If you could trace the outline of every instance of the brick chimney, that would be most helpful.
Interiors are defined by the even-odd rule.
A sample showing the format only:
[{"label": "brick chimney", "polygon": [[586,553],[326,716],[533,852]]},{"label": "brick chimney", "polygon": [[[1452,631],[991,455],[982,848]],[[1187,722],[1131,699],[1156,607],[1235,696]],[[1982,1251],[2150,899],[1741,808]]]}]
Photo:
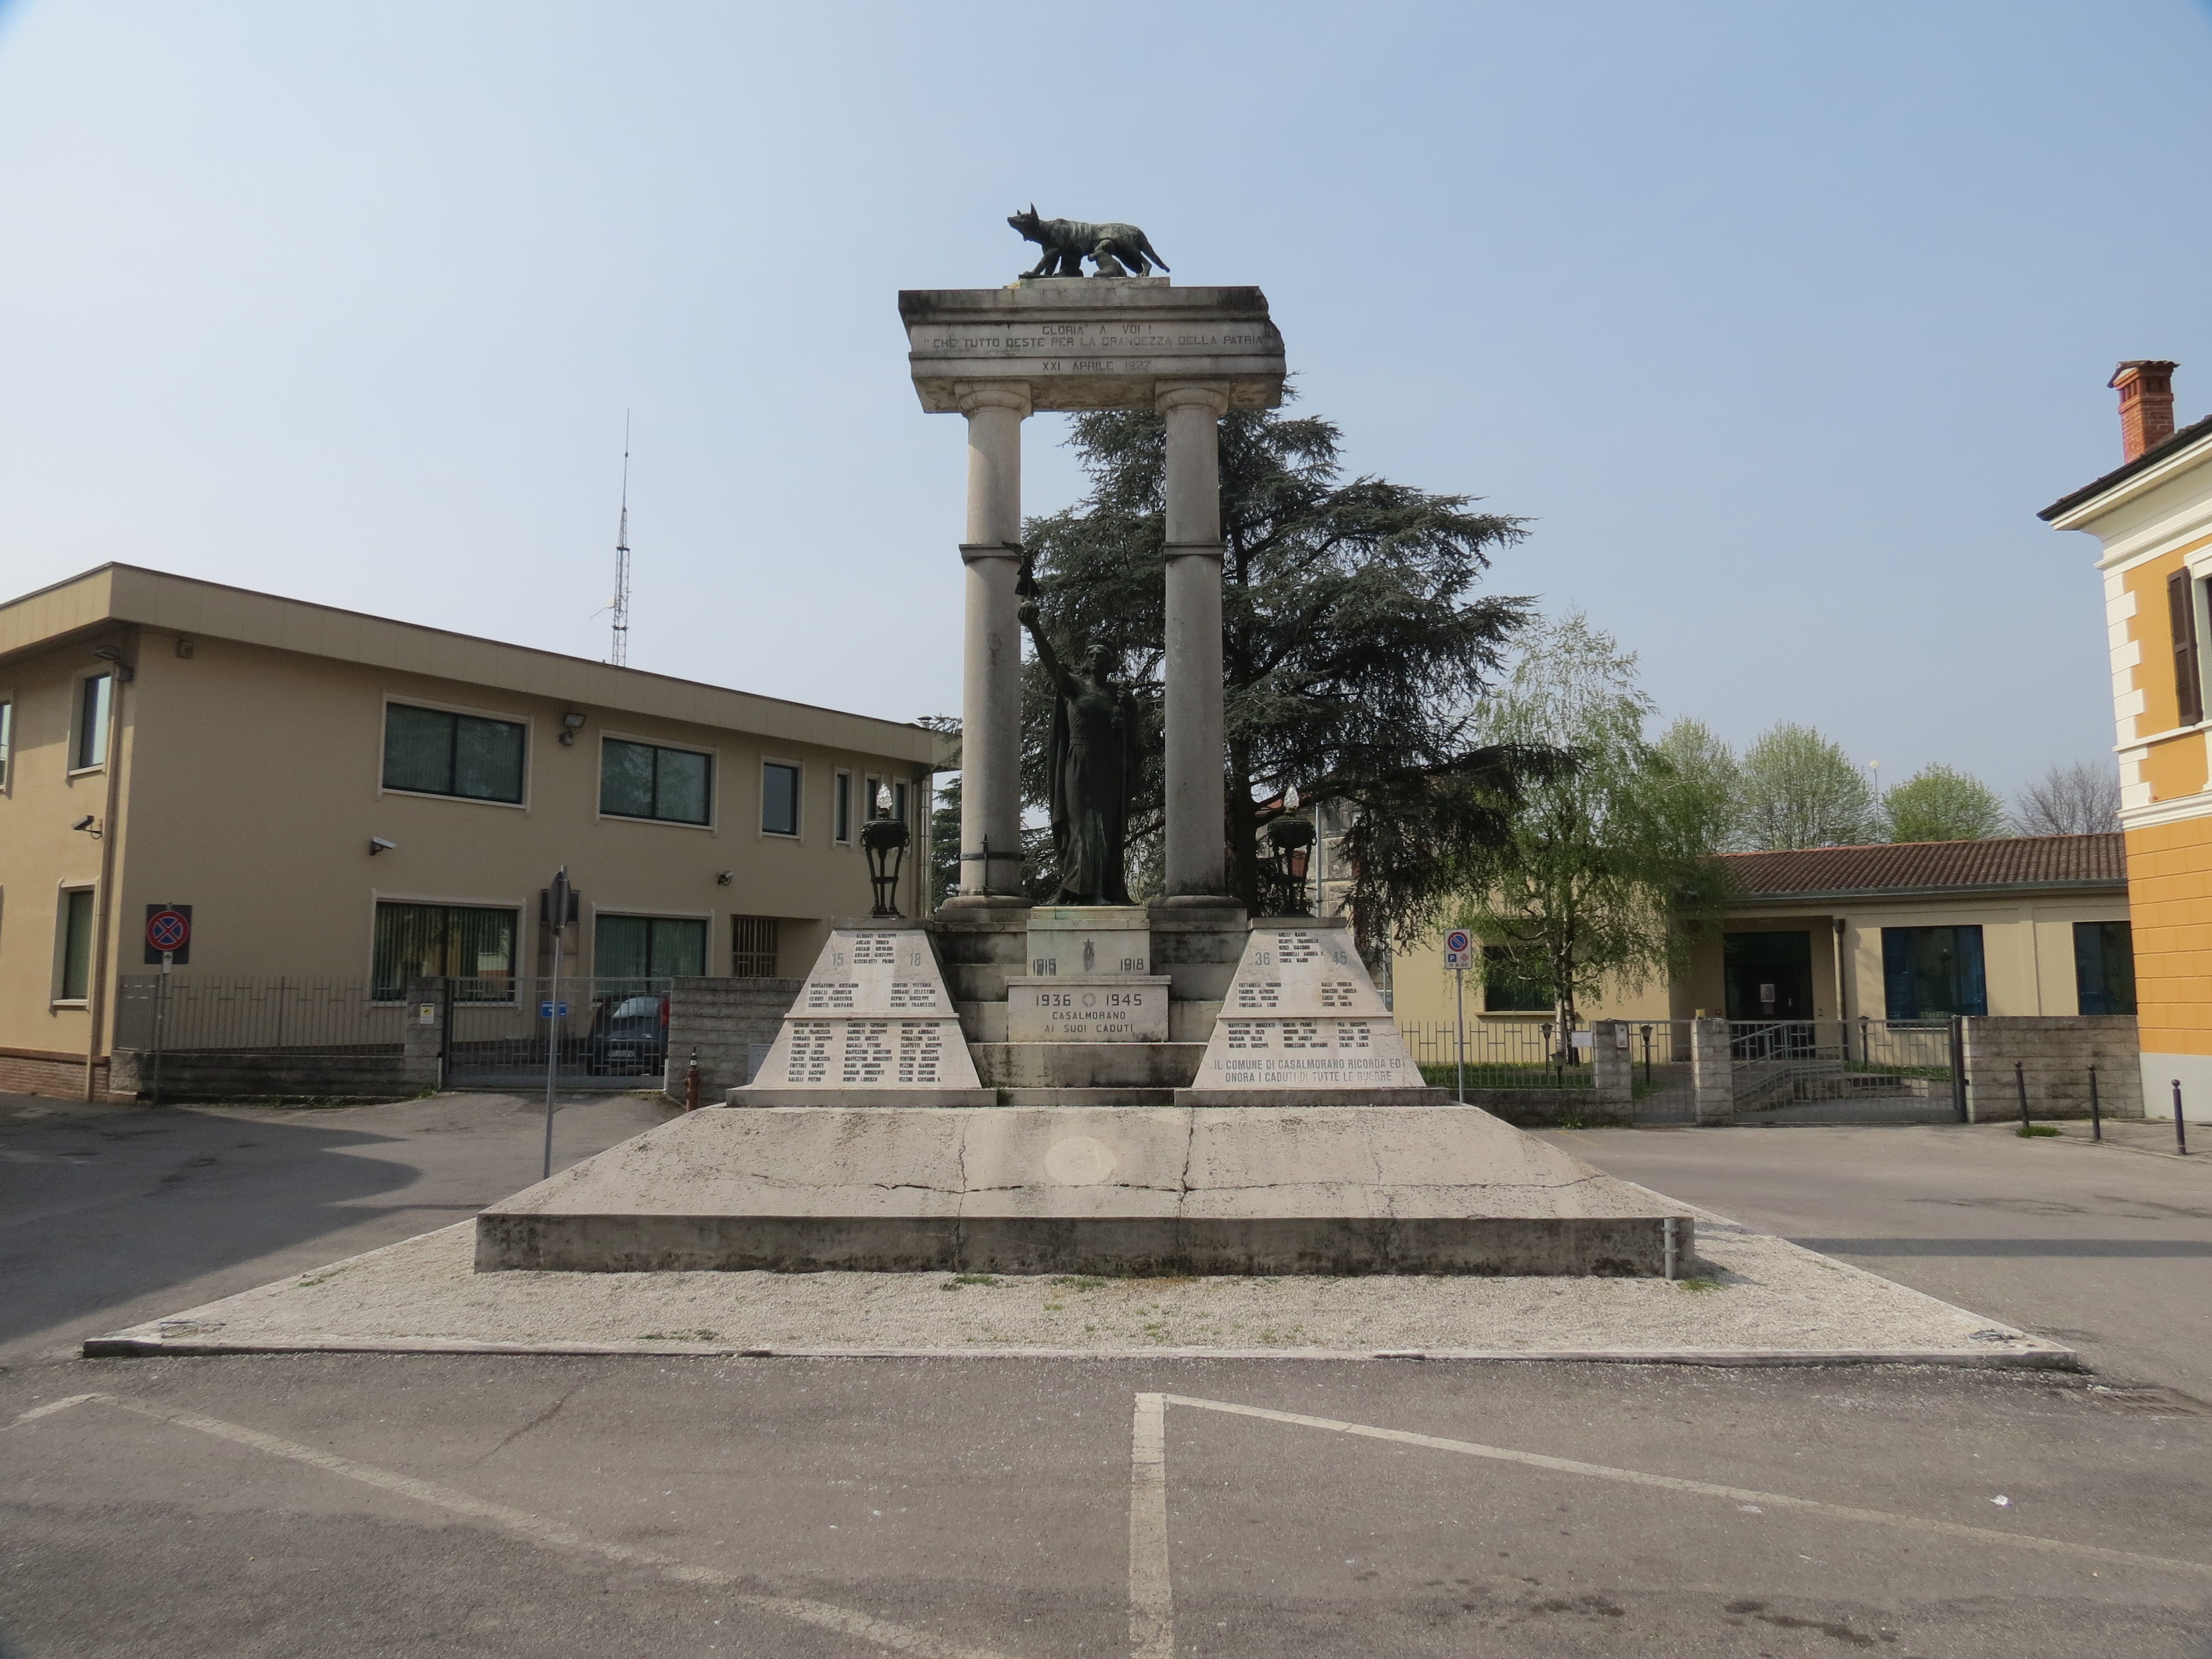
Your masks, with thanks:
[{"label": "brick chimney", "polygon": [[2120,363],[2108,386],[2118,390],[2124,461],[2130,462],[2169,438],[2175,430],[2172,377],[2178,363],[2157,360],[2131,360]]}]

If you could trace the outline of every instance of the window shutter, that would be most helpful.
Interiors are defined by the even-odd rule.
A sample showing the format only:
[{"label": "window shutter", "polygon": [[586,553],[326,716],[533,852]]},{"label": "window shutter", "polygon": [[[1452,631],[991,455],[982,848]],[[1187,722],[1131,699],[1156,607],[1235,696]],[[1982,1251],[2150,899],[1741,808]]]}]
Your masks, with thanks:
[{"label": "window shutter", "polygon": [[2179,723],[2191,726],[2203,720],[2203,685],[2193,598],[2193,576],[2185,568],[2169,574],[2167,589]]}]

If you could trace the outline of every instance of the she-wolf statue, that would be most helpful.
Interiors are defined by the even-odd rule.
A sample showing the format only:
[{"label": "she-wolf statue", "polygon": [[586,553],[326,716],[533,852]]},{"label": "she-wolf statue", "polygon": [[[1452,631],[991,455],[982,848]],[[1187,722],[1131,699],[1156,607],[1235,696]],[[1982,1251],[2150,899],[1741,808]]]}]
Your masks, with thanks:
[{"label": "she-wolf statue", "polygon": [[1063,219],[1042,220],[1032,204],[1025,211],[1009,216],[1007,222],[1025,240],[1041,244],[1043,258],[1024,276],[1083,276],[1083,260],[1087,258],[1094,262],[1097,276],[1147,276],[1156,264],[1162,271],[1169,270],[1140,228],[1121,222],[1090,223]]},{"label": "she-wolf statue", "polygon": [[1042,627],[1035,601],[1024,601],[1018,612],[1057,692],[1048,752],[1051,826],[1061,886],[1051,902],[1060,905],[1128,905],[1124,860],[1129,793],[1139,774],[1142,723],[1133,692],[1112,677],[1115,653],[1103,645],[1091,647],[1079,672],[1063,665]]}]

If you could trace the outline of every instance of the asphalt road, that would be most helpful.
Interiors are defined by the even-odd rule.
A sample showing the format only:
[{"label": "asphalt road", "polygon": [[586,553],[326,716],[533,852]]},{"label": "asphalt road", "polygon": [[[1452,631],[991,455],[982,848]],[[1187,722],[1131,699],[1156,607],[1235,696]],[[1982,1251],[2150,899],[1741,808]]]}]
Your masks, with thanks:
[{"label": "asphalt road", "polygon": [[[2067,1342],[2101,1373],[2176,1387],[2212,1401],[2212,1144],[2188,1160],[2070,1139],[2020,1138],[2009,1125],[1555,1132],[1547,1136],[1604,1170],[1846,1260],[1951,1302]],[[2163,1132],[2148,1144],[2170,1146]]]},{"label": "asphalt road", "polygon": [[[447,1218],[483,1188],[535,1173],[526,1111],[440,1101],[353,1115],[165,1114],[168,1139],[123,1138],[151,1115],[12,1123],[0,1112],[6,1299],[37,1292],[0,1372],[0,1626],[21,1656],[1656,1656],[1658,1659],[1784,1659],[1784,1655],[2207,1659],[2212,1654],[2212,1418],[2188,1400],[2108,1380],[1901,1368],[1723,1371],[1688,1368],[1146,1360],[915,1362],[345,1356],[82,1361],[61,1340],[291,1271]],[[1675,1190],[1747,1219],[1758,1191],[1802,1204],[1826,1237],[1861,1185],[1914,1223],[1890,1237],[1955,1239],[1907,1203],[1931,1158],[1984,1157],[1972,1133],[1834,1152],[1854,1132],[1786,1130],[1589,1137],[1590,1156],[1640,1180],[1637,1159],[1674,1159]],[[2008,1180],[2031,1203],[2072,1188],[2180,1204],[2167,1164],[2124,1153],[2021,1165]],[[2048,1327],[2035,1311],[2045,1257],[1960,1257],[1991,1291],[2017,1299],[1983,1310]],[[2132,1237],[2107,1217],[2036,1214],[2021,1237]],[[2102,1321],[2113,1351],[2149,1357],[2163,1340],[2115,1302]],[[611,1139],[631,1102],[582,1109],[564,1132],[583,1150],[591,1110]],[[1836,1172],[1838,1196],[1785,1179],[1792,1161]],[[1881,1261],[1943,1272],[1925,1253]]]}]

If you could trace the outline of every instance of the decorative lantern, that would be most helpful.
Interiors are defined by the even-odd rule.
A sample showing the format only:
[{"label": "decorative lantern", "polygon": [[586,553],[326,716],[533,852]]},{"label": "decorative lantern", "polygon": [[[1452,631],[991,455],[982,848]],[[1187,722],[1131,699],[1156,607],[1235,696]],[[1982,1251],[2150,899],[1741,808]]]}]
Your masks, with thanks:
[{"label": "decorative lantern", "polygon": [[1297,791],[1293,787],[1284,794],[1284,813],[1267,823],[1265,833],[1269,845],[1267,866],[1278,894],[1279,915],[1302,915],[1312,914],[1307,900],[1306,880],[1311,848],[1316,835],[1312,819],[1297,814],[1298,802]]},{"label": "decorative lantern", "polygon": [[896,893],[904,853],[911,840],[908,824],[891,817],[891,798],[888,789],[879,786],[875,795],[874,815],[863,827],[860,840],[868,863],[874,898],[871,918],[896,918],[902,915],[896,904]]}]

